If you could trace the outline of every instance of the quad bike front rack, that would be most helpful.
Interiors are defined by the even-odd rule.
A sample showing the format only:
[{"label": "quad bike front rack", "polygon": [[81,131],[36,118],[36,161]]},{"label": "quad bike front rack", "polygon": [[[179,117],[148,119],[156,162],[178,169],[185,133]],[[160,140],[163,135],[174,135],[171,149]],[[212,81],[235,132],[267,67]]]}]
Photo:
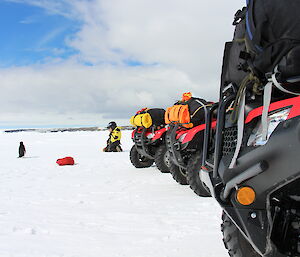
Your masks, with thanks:
[{"label": "quad bike front rack", "polygon": [[218,103],[214,103],[211,108],[207,109],[206,108],[205,117],[205,129],[204,134],[203,151],[202,166],[206,167],[207,166],[211,168],[211,170],[214,166],[213,161],[213,159],[210,159],[209,152],[211,146],[212,140],[212,126],[213,116],[214,112],[218,109],[219,104]]},{"label": "quad bike front rack", "polygon": [[168,149],[170,153],[170,156],[172,160],[177,166],[181,168],[186,169],[186,164],[185,166],[183,158],[180,152],[180,143],[178,142],[176,142],[176,133],[180,125],[178,124],[173,124],[171,130],[171,132],[166,135],[166,140]]},{"label": "quad bike front rack", "polygon": [[149,141],[146,136],[146,128],[143,128],[141,133],[136,133],[134,137],[135,146],[138,152],[142,155],[148,158],[148,159],[152,159],[154,158],[149,151],[149,146],[148,148],[147,143],[149,143]]},{"label": "quad bike front rack", "polygon": [[229,106],[234,98],[235,100],[236,95],[231,95],[226,98],[219,104],[218,113],[217,124],[216,128],[215,143],[214,159],[213,176],[215,178],[217,178],[218,174],[218,170],[220,162],[222,155],[222,151],[223,133],[225,125],[225,121],[226,111]]}]

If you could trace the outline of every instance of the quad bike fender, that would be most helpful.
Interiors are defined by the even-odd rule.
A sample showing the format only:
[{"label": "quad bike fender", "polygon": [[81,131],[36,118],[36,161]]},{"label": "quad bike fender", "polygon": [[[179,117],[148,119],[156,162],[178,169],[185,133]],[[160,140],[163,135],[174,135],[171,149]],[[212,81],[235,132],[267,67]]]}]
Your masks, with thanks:
[{"label": "quad bike fender", "polygon": [[[163,128],[159,130],[158,130],[153,133],[153,132],[149,130],[145,132],[145,136],[150,139],[151,139],[152,143],[153,142],[163,137],[167,130],[167,128]],[[137,128],[132,131],[131,138],[134,139],[135,134],[138,133],[142,133],[142,130],[141,130]]]},{"label": "quad bike fender", "polygon": [[182,139],[182,144],[184,144],[188,143],[193,140],[193,139],[197,133],[204,131],[205,127],[205,124],[202,124],[200,125],[188,130],[183,140]]},{"label": "quad bike fender", "polygon": [[160,139],[164,136],[165,136],[166,131],[167,133],[167,128],[163,128],[154,132],[154,136],[152,138],[152,142],[156,142],[155,141]]},{"label": "quad bike fender", "polygon": [[[188,147],[189,143],[193,141],[199,134],[199,133],[203,133],[203,135],[206,127],[206,124],[202,124],[192,129],[186,131],[184,135],[184,133],[179,134],[178,139],[178,141],[181,141],[182,149],[186,149]],[[213,128],[215,128],[216,124],[216,121],[214,121],[211,126]]]},{"label": "quad bike fender", "polygon": [[[183,144],[190,143],[188,142],[192,141],[196,134],[205,130],[206,124],[202,124],[194,128],[189,130],[187,133],[187,134],[183,140],[182,143]],[[214,128],[215,128],[216,124],[216,121],[214,121],[213,123],[212,121],[211,127]]]},{"label": "quad bike fender", "polygon": [[[132,139],[134,140],[136,134],[142,134],[143,132],[143,130],[139,128],[137,128],[133,130],[131,136]],[[152,138],[153,133],[151,131],[147,130],[145,133],[145,136],[148,138]]]},{"label": "quad bike fender", "polygon": [[141,127],[137,127],[132,131],[131,136],[132,140],[134,140],[135,136],[135,134],[139,133],[140,135],[143,131],[143,128]]},{"label": "quad bike fender", "polygon": [[[298,97],[295,97],[279,101],[275,102],[270,104],[269,111],[270,112],[277,110],[281,108],[285,108],[291,106],[292,108],[287,119],[290,119],[296,117],[300,115],[300,96],[296,96]],[[263,106],[261,106],[249,112],[245,121],[245,123],[250,123],[253,119],[262,115],[263,110]]]},{"label": "quad bike fender", "polygon": [[134,136],[137,131],[137,129],[134,129],[131,134],[131,138],[133,141],[134,137]]}]

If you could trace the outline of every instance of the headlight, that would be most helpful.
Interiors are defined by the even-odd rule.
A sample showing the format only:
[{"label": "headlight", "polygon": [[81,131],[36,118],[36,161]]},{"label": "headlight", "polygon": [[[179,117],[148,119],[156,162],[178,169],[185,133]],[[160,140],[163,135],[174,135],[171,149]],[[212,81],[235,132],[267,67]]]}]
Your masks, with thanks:
[{"label": "headlight", "polygon": [[185,133],[179,137],[178,141],[180,141],[182,143],[185,138],[187,134],[188,133]]},{"label": "headlight", "polygon": [[152,134],[148,134],[146,137],[149,139],[152,139],[154,137],[154,133],[150,133]]},{"label": "headlight", "polygon": [[257,124],[256,128],[253,131],[249,138],[247,145],[250,146],[258,146],[265,145],[273,132],[276,128],[281,122],[286,120],[290,112],[291,108],[288,108],[283,110],[273,113],[268,116],[268,131],[267,140],[263,140],[262,137],[262,126],[261,121]]}]

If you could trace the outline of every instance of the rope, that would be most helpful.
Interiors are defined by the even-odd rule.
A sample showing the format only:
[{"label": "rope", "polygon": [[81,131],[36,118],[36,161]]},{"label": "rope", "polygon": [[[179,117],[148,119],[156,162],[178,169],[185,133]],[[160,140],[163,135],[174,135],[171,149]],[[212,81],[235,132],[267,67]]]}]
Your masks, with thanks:
[{"label": "rope", "polygon": [[233,106],[232,105],[233,111],[230,117],[230,121],[233,123],[235,123],[237,122],[240,109],[241,102],[241,98],[247,85],[251,82],[253,82],[253,84],[252,88],[254,93],[260,93],[261,89],[261,83],[259,79],[252,73],[251,73],[245,77],[241,83],[238,90]]}]

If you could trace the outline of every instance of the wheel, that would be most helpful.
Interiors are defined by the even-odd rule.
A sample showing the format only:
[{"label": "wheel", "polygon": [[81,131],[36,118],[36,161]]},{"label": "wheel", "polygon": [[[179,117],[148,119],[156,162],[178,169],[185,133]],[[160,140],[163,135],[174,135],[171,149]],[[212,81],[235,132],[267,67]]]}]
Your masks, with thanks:
[{"label": "wheel", "polygon": [[232,221],[230,219],[227,214],[223,211],[221,228],[223,235],[223,240],[225,247],[228,251],[229,255],[232,257],[261,257],[253,248],[250,243],[246,240],[242,234]]},{"label": "wheel", "polygon": [[149,167],[153,164],[154,160],[141,155],[142,154],[139,154],[135,146],[134,144],[130,151],[130,160],[134,167],[139,168],[145,168]]},{"label": "wheel", "polygon": [[203,152],[199,151],[192,155],[188,162],[186,174],[187,174],[187,181],[189,184],[191,189],[198,195],[202,197],[207,197],[211,196],[208,190],[202,182],[200,178],[201,167],[202,163],[202,153]]},{"label": "wheel", "polygon": [[163,145],[159,146],[155,154],[154,159],[156,165],[159,170],[163,173],[168,173],[170,172],[169,169],[170,162],[169,153],[167,149],[166,145]]},{"label": "wheel", "polygon": [[188,185],[188,183],[186,177],[186,171],[182,168],[181,168],[176,165],[171,161],[170,162],[170,167],[169,169],[172,176],[175,181],[182,185]]}]

